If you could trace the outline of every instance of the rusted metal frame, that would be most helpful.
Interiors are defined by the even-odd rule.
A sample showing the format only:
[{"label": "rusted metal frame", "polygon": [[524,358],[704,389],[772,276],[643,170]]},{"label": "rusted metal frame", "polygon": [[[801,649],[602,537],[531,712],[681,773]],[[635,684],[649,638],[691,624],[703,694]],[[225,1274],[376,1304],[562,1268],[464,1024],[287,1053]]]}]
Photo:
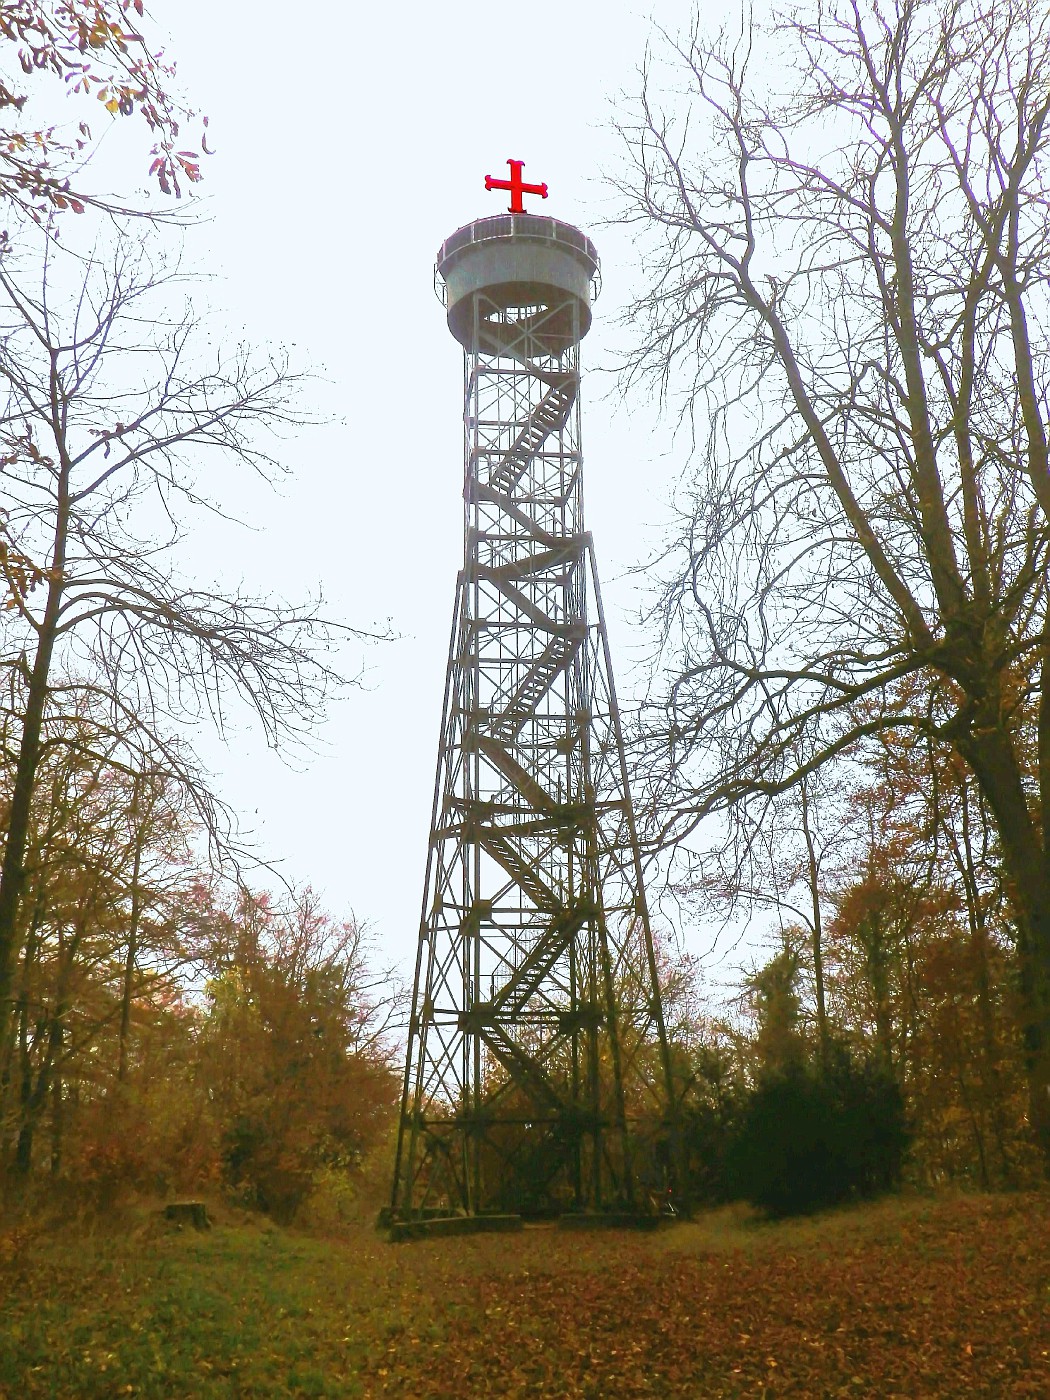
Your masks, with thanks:
[{"label": "rusted metal frame", "polygon": [[[600,885],[600,872],[586,852],[591,822],[580,822],[578,809],[591,797],[586,756],[590,735],[590,706],[575,693],[587,667],[577,648],[563,665],[533,671],[531,685],[524,680],[542,655],[536,632],[583,615],[586,595],[579,541],[573,541],[576,558],[563,573],[534,560],[536,543],[551,549],[559,537],[581,534],[578,372],[575,347],[559,360],[534,352],[529,338],[542,330],[543,316],[510,330],[492,352],[499,362],[486,367],[482,354],[466,359],[473,401],[465,405],[468,473],[466,526],[474,529],[473,543],[465,537],[465,559],[479,561],[470,584],[473,635],[460,657],[466,691],[459,730],[448,729],[447,740],[498,726],[498,703],[507,711],[517,693],[523,715],[494,749],[466,742],[459,796],[449,799],[439,832],[448,865],[472,863],[474,892],[481,894],[485,846],[502,841],[514,866],[564,893],[570,906]],[[512,877],[492,897],[490,934],[480,917],[458,931],[474,953],[472,985],[465,977],[461,1005],[481,1000],[482,961],[503,990],[489,998],[508,1014],[494,1037],[519,1068],[551,1060],[556,1074],[567,1071],[570,1102],[581,1106],[582,1060],[591,1069],[589,1101],[599,1108],[579,1121],[572,1142],[572,1183],[578,1205],[582,1203],[582,1123],[589,1115],[595,1202],[601,1199],[603,1160],[612,1180],[618,1175],[611,1153],[604,1150],[598,1074],[598,1025],[588,1027],[589,1051],[582,1055],[579,1019],[564,1033],[561,1006],[581,1007],[598,999],[581,995],[585,978],[592,989],[609,977],[600,971],[594,917],[572,916],[587,936],[556,940],[537,924],[538,910]],[[538,409],[553,384],[571,382],[574,396],[563,421],[545,421],[546,436],[520,425]],[[531,453],[510,493],[484,489],[480,477],[522,442]],[[478,1105],[485,1072],[476,1054],[471,1085]],[[542,1151],[549,1165],[552,1142],[522,1145],[522,1156]],[[494,821],[495,810],[518,815],[516,824]],[[573,815],[565,820],[560,811],[563,799]],[[489,821],[488,843],[480,836]],[[465,888],[459,904],[469,907]],[[567,1046],[568,1063],[558,1060]]]},{"label": "rusted metal frame", "polygon": [[[601,1150],[603,1116],[599,1067],[599,1026],[595,1023],[573,1029],[573,1101],[584,1104],[591,1122],[591,1204],[600,1205],[602,1195]],[[559,431],[558,451],[554,475],[558,485],[554,506],[561,536],[576,537],[582,522],[579,463],[579,427],[580,397],[576,394],[571,421],[568,414]],[[586,648],[576,647],[566,671],[565,719],[566,735],[574,726],[573,716],[589,709],[587,677],[581,653]],[[566,787],[571,789],[575,780],[583,788],[575,795],[586,804],[590,727],[575,725],[579,739],[578,765],[574,771],[572,759],[577,745],[565,745]],[[567,853],[572,882],[580,882],[573,895],[577,901],[599,901],[600,890],[593,888],[593,869],[588,850],[587,824],[580,833],[585,855],[579,872],[573,858],[579,841],[573,841]],[[601,920],[600,911],[588,909],[586,918],[580,921],[580,929],[586,931],[585,983],[587,1002],[597,1002],[595,939]],[[582,641],[587,635],[586,594],[578,584],[578,572],[574,569],[563,584],[563,615],[573,618]],[[579,980],[579,949],[577,945],[573,1010],[581,1004]],[[574,1184],[578,1197],[582,1189],[582,1159],[578,1167],[574,1164]],[[579,1072],[581,1036],[586,1039],[585,1074]],[[565,479],[565,462],[576,464],[569,481]],[[577,1160],[582,1158],[582,1141],[577,1141]],[[615,1045],[615,1024],[610,1022],[609,1028]]]},{"label": "rusted metal frame", "polygon": [[491,1012],[496,1017],[506,1014],[521,1015],[525,1004],[572,942],[578,930],[590,913],[587,909],[570,906],[559,909],[554,915],[542,938],[537,941],[523,962],[516,968],[513,976],[489,1004]]},{"label": "rusted metal frame", "polygon": [[618,762],[620,783],[626,802],[623,812],[630,838],[629,848],[633,867],[637,911],[642,927],[645,955],[649,973],[653,1014],[657,1029],[665,1096],[669,1118],[668,1129],[674,1139],[672,1151],[680,1151],[679,1117],[675,1098],[670,1050],[663,1014],[659,983],[659,974],[647,905],[640,851],[632,804],[620,716],[616,696],[612,665],[593,542],[589,539],[587,547],[590,566],[590,577],[598,615],[599,631],[603,653],[605,683],[607,687],[613,735]]},{"label": "rusted metal frame", "polygon": [[529,1053],[523,1046],[504,1033],[505,1028],[498,1023],[491,1023],[480,1030],[479,1034],[493,1054],[519,1086],[534,1098],[544,1100],[549,1109],[559,1110],[564,1107],[564,1100],[543,1072],[540,1061]]},{"label": "rusted metal frame", "polygon": [[[445,734],[457,654],[461,611],[462,573],[457,580],[444,689],[441,729],[441,740],[436,767],[431,822],[431,830],[436,825],[439,805],[442,795],[442,775],[446,753]],[[410,1042],[402,1090],[402,1104],[396,1152],[391,1208],[396,1214],[399,1204],[398,1200],[404,1147],[404,1134],[413,1064],[411,1048],[413,1030],[418,1040],[416,1064],[417,1070],[416,1083],[422,1082],[422,1063],[425,1052],[425,1036],[420,1034],[420,1027],[410,1027]],[[412,1002],[413,1009],[418,1005],[422,967],[425,949],[429,968],[433,950],[429,937],[424,936],[428,929],[431,875],[435,857],[434,846],[428,842],[426,869],[420,924],[420,936],[414,971]],[[410,1177],[417,1134],[416,1120],[420,1104],[414,1102],[410,1119],[412,1123],[406,1168]]]},{"label": "rusted metal frame", "polygon": [[[541,692],[541,695],[549,692],[551,686],[555,678],[555,675],[551,675],[546,678],[546,684]],[[536,956],[535,946],[533,952],[531,955],[532,957]],[[537,696],[536,698],[537,700],[541,697]],[[541,945],[535,945],[538,946],[543,946]],[[520,684],[519,689],[520,691]]]},{"label": "rusted metal frame", "polygon": [[[474,937],[464,941],[465,982],[462,1009],[468,1015],[477,997],[481,979],[480,922]],[[471,1108],[476,1115],[481,1111],[483,1093],[482,1082],[483,1063],[481,1037],[476,1033],[464,1035],[464,1058],[469,1057],[469,1096]],[[479,1140],[463,1135],[463,1152],[471,1151],[469,1196],[475,1209],[479,1209],[482,1198],[481,1151]],[[472,552],[469,547],[470,532],[477,529],[477,508],[469,490],[464,488],[464,567],[468,570]],[[472,842],[463,867],[472,866],[473,890],[476,900],[481,898],[482,880],[479,846]],[[480,688],[480,637],[477,637],[470,669],[471,711],[477,707]],[[465,454],[467,461],[477,460],[480,431],[480,380],[474,375],[473,454]],[[465,797],[480,796],[480,760],[476,750],[466,757],[472,781],[472,792],[463,793]],[[475,622],[480,618],[477,575],[472,571],[466,578],[470,605]],[[479,343],[479,306],[476,300],[473,308],[474,324],[474,345]],[[469,417],[464,432],[471,432]]]},{"label": "rusted metal frame", "polygon": [[[564,760],[566,792],[581,809],[581,818],[566,849],[567,876],[576,900],[583,904],[587,895],[581,884],[586,880],[585,828],[587,811],[585,726],[580,726],[577,716],[586,708],[577,651],[566,674]],[[600,1132],[596,1069],[598,1026],[585,1024],[576,1016],[570,1036],[570,1080],[573,1105],[588,1105],[594,1114],[594,1138]],[[585,599],[575,585],[578,574],[583,500],[576,500],[573,512],[567,507],[572,494],[561,490],[555,510],[562,539],[572,539],[574,558],[561,583],[561,614],[579,623],[586,623]],[[593,942],[593,917],[591,909],[580,923],[570,944],[570,1012],[575,1013],[586,1002],[594,1001],[592,959],[586,955],[581,959],[581,932],[586,946]],[[580,396],[577,392],[572,413],[559,432],[559,471],[563,472],[565,460],[579,461]],[[577,1130],[572,1141],[572,1186],[575,1208],[580,1209],[585,1205],[584,1168],[584,1134]],[[591,1142],[591,1158],[596,1157],[596,1141]],[[585,847],[583,863],[578,860],[581,844]],[[577,362],[573,366],[578,381],[579,371]]]}]

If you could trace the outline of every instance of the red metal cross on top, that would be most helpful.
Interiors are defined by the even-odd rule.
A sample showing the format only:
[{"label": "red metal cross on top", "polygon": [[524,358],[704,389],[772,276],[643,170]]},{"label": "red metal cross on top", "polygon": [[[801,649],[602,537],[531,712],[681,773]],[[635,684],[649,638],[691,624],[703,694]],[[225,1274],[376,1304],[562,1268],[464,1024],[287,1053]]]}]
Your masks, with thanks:
[{"label": "red metal cross on top", "polygon": [[498,180],[489,175],[485,177],[485,191],[498,190],[508,190],[511,195],[509,213],[525,213],[522,197],[525,193],[537,195],[545,199],[549,196],[547,184],[528,184],[523,182],[522,173],[524,162],[520,160],[508,159],[507,163],[511,170],[510,180]]}]

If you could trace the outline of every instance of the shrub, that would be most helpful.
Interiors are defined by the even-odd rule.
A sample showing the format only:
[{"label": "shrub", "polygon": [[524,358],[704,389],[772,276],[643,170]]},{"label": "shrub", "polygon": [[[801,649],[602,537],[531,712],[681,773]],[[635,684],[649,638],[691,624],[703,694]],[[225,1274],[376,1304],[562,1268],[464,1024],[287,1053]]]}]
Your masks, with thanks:
[{"label": "shrub", "polygon": [[745,1100],[726,1158],[727,1191],[777,1216],[803,1213],[856,1197],[876,1195],[897,1185],[908,1140],[901,1094],[894,1080],[879,1068],[866,1064],[856,1065],[842,1052],[825,1073],[801,1065],[760,1081]]}]

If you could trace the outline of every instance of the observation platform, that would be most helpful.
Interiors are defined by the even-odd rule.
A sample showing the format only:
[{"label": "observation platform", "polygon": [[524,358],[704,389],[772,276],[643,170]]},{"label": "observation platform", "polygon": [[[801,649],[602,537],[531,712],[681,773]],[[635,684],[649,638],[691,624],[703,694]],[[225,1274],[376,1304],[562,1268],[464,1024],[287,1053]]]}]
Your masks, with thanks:
[{"label": "observation platform", "polygon": [[514,320],[530,317],[542,325],[543,349],[556,355],[581,340],[591,326],[591,303],[600,288],[598,255],[591,240],[578,229],[557,219],[523,213],[487,217],[463,226],[443,242],[436,256],[436,271],[442,282],[449,330],[469,352],[479,350],[475,315],[491,325],[510,316]]}]

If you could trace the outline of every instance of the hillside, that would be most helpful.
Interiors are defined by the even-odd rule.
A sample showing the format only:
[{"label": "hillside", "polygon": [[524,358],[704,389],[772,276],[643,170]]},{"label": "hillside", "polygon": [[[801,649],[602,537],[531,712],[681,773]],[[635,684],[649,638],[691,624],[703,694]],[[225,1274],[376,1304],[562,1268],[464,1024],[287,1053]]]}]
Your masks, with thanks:
[{"label": "hillside", "polygon": [[788,1224],[762,1224],[734,1211],[717,1212],[660,1233],[576,1236],[536,1227],[517,1237],[493,1236],[392,1246],[362,1225],[333,1241],[222,1217],[209,1233],[172,1232],[151,1214],[126,1221],[124,1230],[9,1232],[4,1238],[0,1335],[0,1396],[15,1397],[220,1396],[588,1397],[825,1396],[878,1397],[1044,1397],[1050,1388],[1050,1198],[1045,1194],[893,1200]]}]

